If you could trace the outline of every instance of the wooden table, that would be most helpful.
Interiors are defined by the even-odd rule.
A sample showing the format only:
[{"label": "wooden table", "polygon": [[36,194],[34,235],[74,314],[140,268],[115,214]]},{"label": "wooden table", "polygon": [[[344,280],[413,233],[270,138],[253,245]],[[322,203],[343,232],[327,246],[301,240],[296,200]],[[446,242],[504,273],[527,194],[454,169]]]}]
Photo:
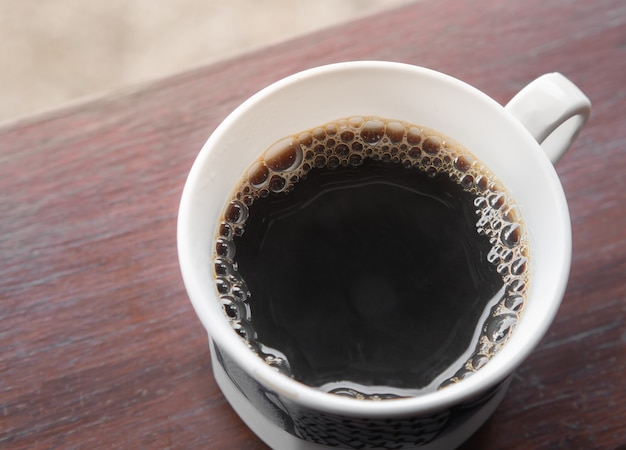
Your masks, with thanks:
[{"label": "wooden table", "polygon": [[571,150],[557,165],[572,214],[574,255],[570,281],[560,312],[542,343],[518,371],[507,397],[496,413],[462,449],[611,449],[626,445],[626,3],[622,0],[568,1],[518,0],[471,2],[459,0],[427,0],[169,78],[132,91],[97,99],[6,125],[0,129],[0,447],[21,449],[54,448],[267,448],[244,425],[221,396],[211,374],[206,335],[187,298],[178,269],[175,236],[178,201],[188,171],[200,147],[219,122],[244,99],[267,84],[296,71],[330,62],[370,59],[393,60],[431,67],[465,80],[504,103],[525,84],[543,72],[560,71],[577,83],[593,102],[592,118]]}]

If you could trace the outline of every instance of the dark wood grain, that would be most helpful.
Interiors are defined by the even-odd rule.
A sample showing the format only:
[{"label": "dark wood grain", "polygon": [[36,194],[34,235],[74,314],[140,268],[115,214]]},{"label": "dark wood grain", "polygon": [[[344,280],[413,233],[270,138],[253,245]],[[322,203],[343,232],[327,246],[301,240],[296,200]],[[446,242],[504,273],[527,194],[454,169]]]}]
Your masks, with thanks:
[{"label": "dark wood grain", "polygon": [[222,397],[211,375],[206,336],[186,297],[178,270],[175,240],[177,206],[187,172],[204,141],[221,120],[250,94],[285,75],[313,66],[345,60],[381,59],[406,62],[438,69],[469,82],[503,103],[536,75],[559,70],[580,86],[593,101],[592,118],[572,149],[557,165],[570,205],[573,225],[574,255],[570,283],[556,321],[535,352],[518,371],[503,404],[481,430],[464,445],[463,449],[615,449],[626,444],[626,167],[626,3],[621,0],[579,1],[508,0],[500,1],[425,0],[400,9],[350,23],[121,93],[10,124],[0,129],[0,447],[20,449],[67,448],[267,448],[242,423]]}]

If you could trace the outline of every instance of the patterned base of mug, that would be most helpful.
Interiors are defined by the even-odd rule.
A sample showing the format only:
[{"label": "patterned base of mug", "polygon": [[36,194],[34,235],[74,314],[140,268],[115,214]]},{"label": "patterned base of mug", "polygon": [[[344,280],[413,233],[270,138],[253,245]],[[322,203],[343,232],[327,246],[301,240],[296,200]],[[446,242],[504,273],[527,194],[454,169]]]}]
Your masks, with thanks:
[{"label": "patterned base of mug", "polygon": [[329,448],[364,449],[403,449],[418,448],[422,450],[453,449],[457,447],[467,439],[487,420],[502,400],[510,383],[510,377],[493,389],[477,399],[454,408],[424,417],[412,417],[404,419],[355,419],[306,409],[284,402],[274,393],[266,389],[242,370],[210,342],[214,376],[224,395],[235,411],[252,431],[273,449],[317,450]]}]

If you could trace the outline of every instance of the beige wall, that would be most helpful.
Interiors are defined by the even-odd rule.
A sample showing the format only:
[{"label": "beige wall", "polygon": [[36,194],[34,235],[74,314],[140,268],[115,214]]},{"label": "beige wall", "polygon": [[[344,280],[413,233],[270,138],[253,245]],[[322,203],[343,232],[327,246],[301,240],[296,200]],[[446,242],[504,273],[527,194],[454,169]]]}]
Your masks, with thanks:
[{"label": "beige wall", "polygon": [[0,122],[59,106],[78,98],[141,83],[321,28],[406,3],[411,0],[122,0],[0,0]]}]

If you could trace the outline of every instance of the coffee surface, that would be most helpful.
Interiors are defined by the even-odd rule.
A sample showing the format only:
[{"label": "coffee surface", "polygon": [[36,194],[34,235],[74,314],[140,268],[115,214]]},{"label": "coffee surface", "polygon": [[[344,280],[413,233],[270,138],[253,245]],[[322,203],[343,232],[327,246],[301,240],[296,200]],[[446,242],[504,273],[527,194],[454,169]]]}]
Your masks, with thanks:
[{"label": "coffee surface", "polygon": [[433,390],[461,379],[483,366],[509,337],[522,311],[528,275],[525,236],[517,208],[496,178],[474,156],[442,134],[398,121],[358,117],[341,120],[283,139],[267,150],[251,167],[225,208],[215,251],[216,283],[226,314],[235,329],[266,362],[307,385],[355,398],[393,398]]}]

